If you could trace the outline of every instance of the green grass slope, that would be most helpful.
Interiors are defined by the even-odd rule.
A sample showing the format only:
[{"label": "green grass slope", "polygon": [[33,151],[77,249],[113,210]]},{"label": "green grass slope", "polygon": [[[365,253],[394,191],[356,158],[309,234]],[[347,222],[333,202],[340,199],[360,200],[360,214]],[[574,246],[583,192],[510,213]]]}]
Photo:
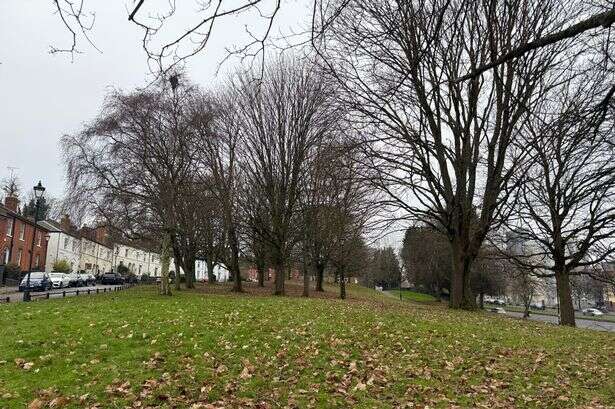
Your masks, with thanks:
[{"label": "green grass slope", "polygon": [[400,303],[391,297],[363,289],[351,288],[351,300],[242,296],[182,292],[169,297],[158,296],[153,288],[138,288],[112,294],[0,306],[0,408],[86,407],[93,408],[155,407],[200,408],[247,407],[263,408],[284,407],[360,408],[385,407],[606,407],[615,402],[615,337],[611,334],[557,327],[484,314],[452,311],[433,304]]}]

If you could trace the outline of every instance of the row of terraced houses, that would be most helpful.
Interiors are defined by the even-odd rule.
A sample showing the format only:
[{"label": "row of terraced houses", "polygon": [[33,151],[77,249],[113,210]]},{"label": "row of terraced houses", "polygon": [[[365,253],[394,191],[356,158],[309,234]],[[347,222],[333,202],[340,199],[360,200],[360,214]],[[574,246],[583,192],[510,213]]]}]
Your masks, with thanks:
[{"label": "row of terraced houses", "polygon": [[[131,243],[110,240],[108,229],[104,226],[93,228],[84,227],[78,228],[71,223],[68,217],[64,216],[60,222],[48,220],[40,221],[35,225],[33,220],[20,214],[19,209],[19,199],[8,196],[0,207],[0,265],[15,264],[22,271],[28,271],[31,265],[33,271],[52,271],[54,263],[59,260],[67,260],[72,271],[83,271],[97,275],[115,270],[119,265],[124,265],[133,273],[139,276],[146,274],[152,276],[160,275],[160,259],[158,254]],[[34,236],[34,248],[31,247]]]}]

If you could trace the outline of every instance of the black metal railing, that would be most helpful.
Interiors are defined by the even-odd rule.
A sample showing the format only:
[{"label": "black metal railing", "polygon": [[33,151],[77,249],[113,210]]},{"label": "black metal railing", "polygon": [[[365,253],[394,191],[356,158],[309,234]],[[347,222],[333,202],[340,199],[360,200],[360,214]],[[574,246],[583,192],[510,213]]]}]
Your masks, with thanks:
[{"label": "black metal railing", "polygon": [[[85,295],[99,294],[124,290],[135,286],[135,284],[124,284],[122,285],[114,286],[112,287],[79,289],[67,290],[51,292],[31,293],[31,297],[32,301],[36,300],[56,298],[64,298],[74,293],[74,296]],[[10,295],[5,297],[0,297],[0,303],[10,303],[11,299]],[[18,297],[18,299],[14,299],[12,302],[21,301],[21,297]]]}]

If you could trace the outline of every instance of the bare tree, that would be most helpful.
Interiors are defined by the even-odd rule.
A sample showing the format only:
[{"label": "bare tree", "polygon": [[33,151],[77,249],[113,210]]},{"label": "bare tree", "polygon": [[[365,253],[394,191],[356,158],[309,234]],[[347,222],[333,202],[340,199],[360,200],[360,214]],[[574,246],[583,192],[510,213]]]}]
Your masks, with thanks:
[{"label": "bare tree", "polygon": [[215,110],[214,123],[210,121],[208,116],[202,117],[200,121],[196,120],[196,126],[199,143],[197,149],[201,163],[199,174],[203,183],[217,202],[221,216],[224,235],[224,245],[218,248],[223,250],[219,255],[229,269],[230,274],[234,283],[233,290],[237,292],[242,292],[242,281],[239,263],[240,255],[240,235],[241,219],[239,197],[240,178],[239,167],[239,151],[240,135],[239,120],[235,106],[237,102],[236,95],[229,91],[220,93],[208,100],[206,96],[202,96],[199,102],[192,107],[196,118],[200,112],[206,112],[212,105]]},{"label": "bare tree", "polygon": [[326,218],[330,232],[330,261],[336,271],[340,286],[340,298],[346,299],[346,280],[348,269],[363,244],[362,236],[370,229],[370,222],[375,218],[377,209],[377,201],[366,178],[368,173],[363,167],[363,163],[360,159],[361,152],[354,146],[347,143],[341,143],[329,147],[334,153],[336,168],[331,177],[328,188],[330,197]]},{"label": "bare tree", "polygon": [[[225,2],[221,0],[203,2],[197,0],[190,2],[159,2],[148,0],[134,0],[132,6],[127,9],[127,20],[142,31],[141,46],[146,55],[151,71],[157,74],[165,74],[181,65],[191,57],[204,51],[216,26],[240,17],[253,17],[254,24],[246,25],[245,29],[248,40],[243,44],[228,48],[228,56],[248,57],[260,63],[260,68],[264,67],[265,54],[272,35],[274,22],[282,7],[282,0],[243,0],[235,2]],[[53,0],[53,11],[57,16],[60,23],[69,35],[68,45],[50,47],[50,53],[55,54],[65,53],[73,57],[84,51],[80,43],[84,42],[97,51],[101,53],[90,33],[96,23],[96,8],[93,2],[82,0]],[[190,23],[184,23],[176,31],[176,20],[184,18],[188,12],[192,18]]]},{"label": "bare tree", "polygon": [[560,323],[575,326],[573,301],[571,296],[570,275],[593,274],[594,269],[586,269],[607,260],[615,251],[612,239],[615,229],[615,166],[613,162],[614,148],[611,142],[612,120],[604,117],[604,112],[596,109],[596,100],[601,100],[610,87],[602,71],[590,70],[587,74],[567,80],[551,96],[538,106],[536,113],[524,129],[527,150],[532,154],[533,160],[519,170],[518,178],[523,182],[516,198],[518,205],[518,215],[511,221],[515,234],[515,239],[530,242],[532,250],[519,261],[523,265],[537,269],[542,276],[553,276],[556,280],[560,309]]},{"label": "bare tree", "polygon": [[292,59],[282,59],[266,67],[262,81],[255,81],[251,73],[242,73],[237,76],[234,86],[238,126],[241,137],[241,164],[245,185],[250,193],[244,196],[246,219],[268,249],[271,262],[275,270],[275,295],[284,294],[285,272],[292,248],[298,240],[298,231],[294,228],[298,213],[298,201],[301,194],[302,179],[306,176],[308,161],[317,146],[335,129],[336,113],[332,91],[315,68]]},{"label": "bare tree", "polygon": [[21,190],[19,180],[17,176],[13,174],[2,179],[0,188],[4,193],[5,197],[14,197],[18,198]]},{"label": "bare tree", "polygon": [[200,212],[199,229],[200,233],[198,255],[206,261],[208,281],[211,284],[216,281],[216,277],[214,273],[214,267],[223,261],[223,256],[226,251],[224,220],[220,207],[209,181],[209,183],[203,186],[206,193],[201,199],[199,206],[201,208]]},{"label": "bare tree", "polygon": [[[530,53],[525,58],[508,62],[489,74],[482,75],[467,83],[453,81],[470,70],[491,60],[528,36],[547,32],[563,11],[558,0],[536,3],[491,0],[454,2],[443,0],[408,2],[349,0],[333,21],[327,18],[323,41],[315,44],[345,94],[344,100],[356,113],[355,121],[368,131],[364,145],[371,168],[379,172],[373,183],[389,196],[384,203],[404,216],[430,223],[436,222],[445,229],[453,250],[453,270],[450,306],[456,308],[477,308],[470,284],[471,267],[488,232],[503,219],[509,195],[512,171],[523,158],[524,152],[514,146],[518,130],[543,91],[545,73],[558,64],[563,45]],[[472,221],[478,211],[478,222]]]},{"label": "bare tree", "polygon": [[67,177],[69,185],[68,200],[75,207],[82,206],[94,217],[103,218],[112,226],[124,232],[128,236],[156,240],[161,246],[162,277],[161,294],[171,294],[168,282],[169,260],[177,234],[177,218],[176,207],[180,193],[194,165],[191,124],[179,109],[180,101],[189,99],[191,95],[188,88],[181,87],[178,92],[170,90],[164,82],[157,87],[131,93],[113,92],[106,100],[104,108],[98,118],[86,125],[80,133],[63,136],[62,146],[67,165]]},{"label": "bare tree", "polygon": [[511,293],[519,299],[524,307],[523,318],[530,318],[530,309],[533,299],[540,290],[545,288],[545,283],[540,280],[537,276],[533,269],[525,266],[517,266],[511,269],[510,277],[509,277]]},{"label": "bare tree", "polygon": [[309,280],[312,275],[315,279],[315,290],[320,292],[324,291],[323,285],[325,270],[330,261],[336,232],[331,227],[337,214],[335,206],[336,195],[339,193],[337,171],[342,168],[338,162],[343,151],[335,148],[330,144],[322,144],[310,160],[309,170],[304,179],[303,193],[300,198],[301,220],[302,231],[301,242],[303,255],[304,273],[304,296],[309,296]]}]

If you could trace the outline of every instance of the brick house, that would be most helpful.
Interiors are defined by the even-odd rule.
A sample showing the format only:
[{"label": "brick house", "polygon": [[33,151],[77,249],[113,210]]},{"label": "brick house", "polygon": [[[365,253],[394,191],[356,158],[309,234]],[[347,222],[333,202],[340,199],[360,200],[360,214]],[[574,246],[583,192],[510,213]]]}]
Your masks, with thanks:
[{"label": "brick house", "polygon": [[4,204],[0,204],[0,265],[5,265],[11,263],[17,264],[20,268],[22,272],[28,271],[30,264],[30,253],[33,237],[35,241],[32,257],[32,268],[34,271],[39,270],[43,270],[45,266],[49,233],[54,228],[44,221],[40,221],[35,228],[33,220],[23,216],[18,213],[19,201],[16,197],[6,197]]},{"label": "brick house", "polygon": [[[258,280],[258,272],[255,266],[250,266],[244,273],[248,281],[257,282]],[[286,279],[292,279],[296,280],[303,277],[300,271],[295,268],[290,269],[290,271],[287,271]],[[268,268],[266,272],[264,277],[265,281],[274,279],[275,275],[275,270],[272,268]]]}]

